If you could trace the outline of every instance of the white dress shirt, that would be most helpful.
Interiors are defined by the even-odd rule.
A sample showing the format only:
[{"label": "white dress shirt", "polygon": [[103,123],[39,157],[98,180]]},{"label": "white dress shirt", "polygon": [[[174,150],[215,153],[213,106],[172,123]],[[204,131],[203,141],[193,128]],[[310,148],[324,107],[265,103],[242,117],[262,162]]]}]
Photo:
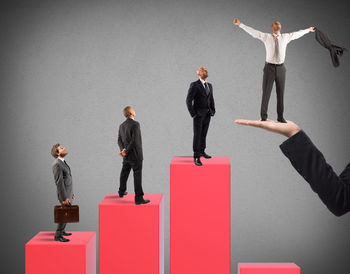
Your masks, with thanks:
[{"label": "white dress shirt", "polygon": [[[311,31],[309,29],[301,30],[295,32],[287,33],[276,35],[273,33],[264,33],[260,31],[254,29],[241,23],[240,23],[239,27],[240,27],[253,37],[260,40],[264,43],[266,51],[266,62],[274,64],[280,64],[284,63],[286,54],[286,49],[289,42],[296,39],[300,38]],[[278,47],[279,56],[278,60],[276,59],[275,48],[275,39],[279,39],[278,40],[279,49]]]},{"label": "white dress shirt", "polygon": [[205,88],[205,83],[207,83],[207,82],[200,78],[199,79],[201,82],[204,88]]}]

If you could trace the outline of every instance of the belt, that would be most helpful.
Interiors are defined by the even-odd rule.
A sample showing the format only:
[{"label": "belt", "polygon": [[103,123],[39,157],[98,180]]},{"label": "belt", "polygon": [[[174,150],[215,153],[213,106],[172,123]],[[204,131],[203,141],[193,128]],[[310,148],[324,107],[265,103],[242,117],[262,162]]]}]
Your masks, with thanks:
[{"label": "belt", "polygon": [[283,66],[284,64],[285,63],[279,64],[275,64],[267,62],[264,63],[266,64],[274,66]]}]

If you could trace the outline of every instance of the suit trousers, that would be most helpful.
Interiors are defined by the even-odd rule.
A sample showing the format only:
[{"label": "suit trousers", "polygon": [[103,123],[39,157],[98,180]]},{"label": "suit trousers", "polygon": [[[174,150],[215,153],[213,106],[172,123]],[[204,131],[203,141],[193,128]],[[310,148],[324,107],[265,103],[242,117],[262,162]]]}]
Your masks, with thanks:
[{"label": "suit trousers", "polygon": [[127,187],[127,182],[131,169],[133,170],[134,179],[134,183],[135,199],[139,199],[143,197],[144,193],[143,194],[142,183],[142,165],[143,161],[130,161],[124,160],[120,176],[120,182],[119,193],[123,193],[126,191]]},{"label": "suit trousers", "polygon": [[64,232],[66,225],[66,223],[58,223],[55,235],[55,238],[58,237],[62,236],[63,231]]},{"label": "suit trousers", "polygon": [[261,105],[261,119],[267,119],[268,115],[267,114],[269,101],[274,81],[276,83],[277,105],[277,110],[278,118],[283,118],[284,106],[284,92],[285,88],[286,70],[284,64],[278,65],[271,64],[266,62],[263,72],[263,76],[262,91],[263,91]]},{"label": "suit trousers", "polygon": [[206,146],[206,138],[211,118],[209,111],[208,112],[208,113],[202,116],[196,116],[193,120],[193,133],[194,131],[193,140],[193,144],[194,158],[199,157],[204,153]]}]

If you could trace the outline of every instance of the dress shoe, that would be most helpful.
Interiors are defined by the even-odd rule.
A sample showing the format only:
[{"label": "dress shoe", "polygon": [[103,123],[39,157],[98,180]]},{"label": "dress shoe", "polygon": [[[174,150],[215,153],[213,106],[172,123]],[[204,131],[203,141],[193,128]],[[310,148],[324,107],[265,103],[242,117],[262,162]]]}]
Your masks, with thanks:
[{"label": "dress shoe", "polygon": [[69,242],[70,240],[65,238],[62,236],[56,237],[56,235],[54,239],[55,241],[64,242]]},{"label": "dress shoe", "polygon": [[121,198],[129,193],[125,191],[126,192],[120,193],[122,192],[118,192],[119,194],[120,199]]},{"label": "dress shoe", "polygon": [[64,231],[62,234],[62,236],[71,236],[72,234],[73,233],[68,233]]},{"label": "dress shoe", "polygon": [[195,165],[198,166],[202,166],[202,163],[199,157],[195,157],[194,160]]},{"label": "dress shoe", "polygon": [[150,200],[144,200],[143,198],[141,199],[135,200],[135,204],[137,205],[146,204],[150,202]]},{"label": "dress shoe", "polygon": [[207,159],[211,159],[213,157],[209,155],[204,152],[204,153],[201,154],[201,156]]},{"label": "dress shoe", "polygon": [[282,117],[283,118],[278,118],[277,121],[281,123],[287,123],[287,121]]},{"label": "dress shoe", "polygon": [[261,118],[260,122],[261,121],[267,121],[267,118]]}]

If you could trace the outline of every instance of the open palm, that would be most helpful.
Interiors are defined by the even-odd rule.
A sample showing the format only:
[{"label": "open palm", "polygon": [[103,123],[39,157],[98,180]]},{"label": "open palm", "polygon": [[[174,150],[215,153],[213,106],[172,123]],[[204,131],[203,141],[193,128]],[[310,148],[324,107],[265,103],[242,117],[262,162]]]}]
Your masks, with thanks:
[{"label": "open palm", "polygon": [[235,120],[235,123],[240,125],[244,125],[256,127],[265,129],[272,132],[278,133],[284,135],[289,138],[301,130],[300,129],[295,123],[291,121],[287,121],[287,123],[282,123],[272,120],[263,121],[257,120],[251,120],[237,119],[239,120]]}]

